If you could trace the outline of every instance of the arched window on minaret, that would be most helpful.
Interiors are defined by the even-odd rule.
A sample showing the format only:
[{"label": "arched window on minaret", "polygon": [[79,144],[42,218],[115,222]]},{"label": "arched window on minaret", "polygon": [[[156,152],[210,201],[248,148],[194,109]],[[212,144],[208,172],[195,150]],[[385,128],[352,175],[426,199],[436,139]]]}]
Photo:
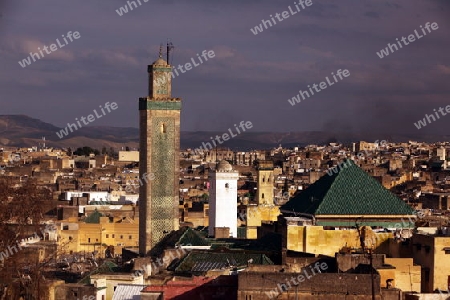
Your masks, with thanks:
[{"label": "arched window on minaret", "polygon": [[264,199],[264,193],[262,193],[262,199]]},{"label": "arched window on minaret", "polygon": [[161,125],[161,133],[166,133],[166,125],[167,124],[163,123]]},{"label": "arched window on minaret", "polygon": [[263,176],[262,181],[263,182],[265,182],[265,176]]}]

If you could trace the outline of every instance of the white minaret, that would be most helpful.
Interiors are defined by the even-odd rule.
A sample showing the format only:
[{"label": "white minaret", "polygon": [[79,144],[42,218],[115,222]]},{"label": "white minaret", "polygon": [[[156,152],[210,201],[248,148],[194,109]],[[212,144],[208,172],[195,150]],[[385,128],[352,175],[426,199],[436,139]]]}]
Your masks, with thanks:
[{"label": "white minaret", "polygon": [[230,231],[230,236],[237,238],[237,181],[239,177],[239,172],[233,169],[231,165],[227,161],[223,160],[216,166],[216,170],[209,173],[210,186],[209,217],[209,236],[215,236],[215,228],[219,228],[228,227]]},{"label": "white minaret", "polygon": [[445,148],[441,146],[442,147],[437,148],[437,156],[438,156],[440,160],[444,160],[445,162],[446,158],[446,150]]},{"label": "white minaret", "polygon": [[442,147],[437,148],[437,155],[439,158],[439,159],[444,161],[443,168],[446,169],[448,165],[448,162],[446,160],[446,148],[445,148],[441,146]]}]

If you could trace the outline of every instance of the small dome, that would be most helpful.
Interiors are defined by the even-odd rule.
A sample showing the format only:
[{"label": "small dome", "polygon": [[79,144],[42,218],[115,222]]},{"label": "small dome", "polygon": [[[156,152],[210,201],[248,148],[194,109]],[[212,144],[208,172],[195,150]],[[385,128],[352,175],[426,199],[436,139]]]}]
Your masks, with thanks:
[{"label": "small dome", "polygon": [[220,161],[220,162],[217,167],[217,170],[222,171],[232,171],[233,169],[231,165],[228,161],[224,160]]},{"label": "small dome", "polygon": [[152,64],[155,65],[167,65],[167,62],[165,60],[160,57],[161,58],[159,58]]}]

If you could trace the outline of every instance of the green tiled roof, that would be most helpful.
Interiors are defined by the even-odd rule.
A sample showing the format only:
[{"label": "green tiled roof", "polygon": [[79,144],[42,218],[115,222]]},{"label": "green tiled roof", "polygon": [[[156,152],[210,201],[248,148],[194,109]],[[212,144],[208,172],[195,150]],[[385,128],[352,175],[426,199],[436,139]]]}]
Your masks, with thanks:
[{"label": "green tiled roof", "polygon": [[181,237],[178,241],[177,244],[182,245],[203,246],[209,246],[210,244],[209,242],[198,233],[194,230],[191,228],[187,228],[183,235]]},{"label": "green tiled roof", "polygon": [[199,274],[214,269],[219,269],[228,267],[232,265],[236,267],[243,266],[247,266],[248,261],[252,259],[252,264],[257,265],[271,265],[274,263],[264,254],[255,253],[235,252],[232,251],[228,252],[202,252],[192,251],[183,259],[175,270],[178,273],[190,273]]},{"label": "green tiled roof", "polygon": [[186,246],[190,244],[192,246],[208,246],[211,244],[205,238],[201,236],[201,233],[189,227],[181,227],[179,230],[171,232],[164,237],[151,251],[151,256],[159,256],[163,253],[164,249],[171,248],[175,248],[180,245],[182,246]]},{"label": "green tiled roof", "polygon": [[78,282],[78,283],[85,284],[89,284],[90,282],[90,275],[101,274],[115,273],[118,269],[118,265],[113,262],[109,261],[105,261],[105,262],[86,276],[79,281]]},{"label": "green tiled roof", "polygon": [[282,210],[304,213],[316,215],[413,215],[414,210],[403,201],[384,187],[376,180],[356,165],[349,159],[343,167],[338,169],[338,172],[331,175],[326,174],[305,190],[281,207]]}]

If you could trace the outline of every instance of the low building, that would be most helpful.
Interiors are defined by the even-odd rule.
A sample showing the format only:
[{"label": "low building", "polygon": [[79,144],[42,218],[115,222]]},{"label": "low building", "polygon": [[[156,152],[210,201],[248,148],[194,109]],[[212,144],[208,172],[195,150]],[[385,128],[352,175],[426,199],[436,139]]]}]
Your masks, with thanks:
[{"label": "low building", "polygon": [[430,293],[436,290],[449,290],[450,286],[450,230],[446,227],[444,231],[442,228],[438,234],[433,234],[417,233],[413,235],[411,242],[412,242],[414,263],[419,264],[422,268],[422,286],[421,291],[425,293]]},{"label": "low building", "polygon": [[150,285],[143,289],[141,293],[141,300],[176,300],[211,299],[225,299],[230,300],[237,299],[237,275],[222,275],[209,277],[203,276],[195,276],[191,278],[174,277],[162,284]]},{"label": "low building", "polygon": [[139,162],[139,151],[119,151],[119,162]]}]

